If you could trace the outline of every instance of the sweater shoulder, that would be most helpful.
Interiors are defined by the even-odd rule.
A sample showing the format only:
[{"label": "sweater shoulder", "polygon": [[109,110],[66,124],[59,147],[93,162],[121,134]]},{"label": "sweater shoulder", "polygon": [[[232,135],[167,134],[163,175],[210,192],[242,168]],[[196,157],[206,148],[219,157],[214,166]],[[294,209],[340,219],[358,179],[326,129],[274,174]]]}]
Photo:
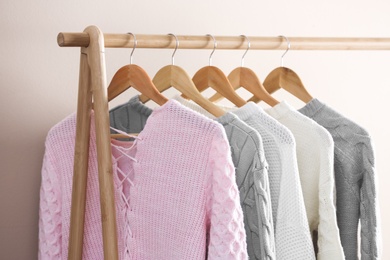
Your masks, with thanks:
[{"label": "sweater shoulder", "polygon": [[351,119],[346,117],[340,113],[333,109],[327,106],[325,106],[321,111],[317,113],[313,119],[328,130],[333,136],[338,135],[342,136],[347,139],[351,139],[352,140],[356,138],[356,137],[369,138],[370,136],[367,130],[363,127]]},{"label": "sweater shoulder", "polygon": [[295,144],[295,139],[291,131],[285,126],[281,123],[276,120],[276,119],[265,113],[264,113],[256,115],[258,119],[258,120],[266,130],[268,132],[272,135],[279,144],[284,145],[291,146],[295,147],[296,143]]},{"label": "sweater shoulder", "polygon": [[47,134],[45,142],[46,148],[51,145],[58,145],[62,144],[63,145],[66,141],[67,140],[74,140],[76,135],[76,114],[72,113],[52,127]]},{"label": "sweater shoulder", "polygon": [[224,124],[224,127],[228,136],[229,141],[232,145],[232,142],[236,142],[241,141],[239,142],[243,145],[242,146],[252,147],[251,149],[255,151],[262,150],[262,139],[259,133],[252,127],[247,124],[241,120],[237,118],[237,119],[228,124]]},{"label": "sweater shoulder", "polygon": [[308,125],[315,135],[317,140],[319,143],[319,145],[327,147],[332,147],[334,146],[334,142],[332,136],[328,130],[324,127],[322,126],[312,119],[308,118],[306,118]]}]

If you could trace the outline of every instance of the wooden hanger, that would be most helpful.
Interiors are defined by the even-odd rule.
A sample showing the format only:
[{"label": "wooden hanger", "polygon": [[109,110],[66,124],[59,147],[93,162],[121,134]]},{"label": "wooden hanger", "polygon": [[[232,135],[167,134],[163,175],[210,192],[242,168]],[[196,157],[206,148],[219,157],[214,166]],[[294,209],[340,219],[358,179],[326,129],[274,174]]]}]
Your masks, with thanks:
[{"label": "wooden hanger", "polygon": [[150,78],[146,72],[142,68],[137,65],[133,64],[129,64],[122,67],[116,72],[108,88],[108,101],[110,101],[129,88],[132,87],[139,91],[141,93],[147,96],[161,106],[169,100],[161,94],[155,86]]},{"label": "wooden hanger", "polygon": [[204,67],[199,70],[195,74],[192,79],[200,93],[209,87],[211,87],[238,107],[240,107],[246,104],[246,101],[239,96],[235,91],[228,79],[222,71],[218,68],[214,66],[211,66],[211,58],[216,48],[216,43],[215,38],[211,35],[207,35],[213,38],[214,42],[214,48],[209,58],[209,66]]},{"label": "wooden hanger", "polygon": [[[240,35],[245,37],[248,43],[248,47],[241,59],[241,66],[236,68],[228,75],[228,79],[234,89],[236,90],[241,87],[245,88],[247,90],[253,94],[257,99],[265,101],[268,105],[273,106],[280,103],[270,95],[266,90],[260,81],[257,76],[252,70],[248,68],[243,66],[244,62],[244,58],[250,47],[250,43],[249,39],[244,35]],[[210,101],[216,101],[223,97],[219,93],[215,93],[210,99]]]},{"label": "wooden hanger", "polygon": [[267,91],[271,94],[280,88],[284,89],[304,102],[307,103],[313,99],[313,98],[306,89],[298,75],[292,70],[286,67],[279,67],[270,72],[266,78],[264,82],[264,86]]},{"label": "wooden hanger", "polygon": [[[171,87],[175,88],[183,94],[187,98],[192,100],[217,118],[225,114],[225,111],[217,106],[213,103],[207,99],[203,97],[196,87],[194,83],[191,78],[185,70],[178,66],[174,65],[174,56],[178,47],[179,43],[177,37],[172,34],[168,34],[176,37],[176,47],[173,53],[172,58],[172,65],[165,66],[159,70],[153,78],[153,82],[156,87],[160,93]],[[147,95],[140,95],[140,102],[147,102],[149,99]]]},{"label": "wooden hanger", "polygon": [[[287,37],[281,36],[285,38],[288,43],[287,49],[281,58],[281,66],[271,71],[268,75],[264,81],[264,86],[268,93],[272,94],[277,90],[281,88],[285,89],[287,91],[301,100],[306,103],[313,99],[313,98],[306,89],[298,75],[292,70],[286,67],[283,67],[283,58],[290,48],[290,43]],[[249,100],[256,102],[258,102],[257,97],[253,97]]]},{"label": "wooden hanger", "polygon": [[[161,106],[169,100],[161,94],[155,86],[150,78],[146,72],[139,66],[132,63],[132,55],[136,47],[137,42],[134,35],[132,33],[128,33],[133,35],[134,39],[134,47],[130,59],[130,64],[122,67],[116,72],[111,81],[109,85],[107,90],[108,94],[108,101],[110,101],[128,89],[128,88],[133,87],[141,93],[147,96]],[[117,138],[119,137],[124,138],[129,138],[121,134],[113,134],[112,137]]]}]

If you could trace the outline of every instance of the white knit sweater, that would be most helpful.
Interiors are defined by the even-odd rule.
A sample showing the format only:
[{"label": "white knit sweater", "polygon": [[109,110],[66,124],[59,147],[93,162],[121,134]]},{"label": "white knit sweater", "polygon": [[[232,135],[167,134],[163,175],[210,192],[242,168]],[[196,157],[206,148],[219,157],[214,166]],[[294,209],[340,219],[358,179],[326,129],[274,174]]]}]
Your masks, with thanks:
[{"label": "white knit sweater", "polygon": [[304,199],[311,234],[318,232],[318,242],[317,240],[318,250],[317,259],[322,260],[332,259],[331,260],[345,259],[337,226],[336,213],[334,202],[334,174],[333,165],[334,143],[330,133],[324,128],[311,119],[301,114],[285,102],[282,102],[272,108],[266,110],[266,112],[289,129],[295,137],[299,172]]},{"label": "white knit sweater", "polygon": [[275,233],[276,259],[281,260],[306,260],[315,259],[313,246],[310,234],[298,171],[295,142],[293,135],[289,130],[266,113],[263,109],[252,102],[248,102],[247,104],[233,111],[238,117],[258,131],[262,137],[265,151],[266,159],[269,165],[269,176]]}]

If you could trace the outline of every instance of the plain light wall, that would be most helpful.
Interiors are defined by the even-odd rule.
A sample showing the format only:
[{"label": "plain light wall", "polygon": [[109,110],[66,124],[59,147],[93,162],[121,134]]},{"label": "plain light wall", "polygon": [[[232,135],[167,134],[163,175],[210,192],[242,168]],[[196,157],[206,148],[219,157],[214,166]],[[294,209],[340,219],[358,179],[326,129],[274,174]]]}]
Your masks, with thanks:
[{"label": "plain light wall", "polygon": [[[385,0],[304,1],[235,1],[231,0],[163,1],[73,1],[0,1],[0,114],[1,122],[0,147],[0,259],[36,259],[38,240],[38,211],[40,179],[45,137],[50,128],[76,109],[79,61],[79,48],[61,48],[57,46],[56,37],[59,32],[79,32],[89,25],[97,25],[106,33],[165,34],[170,33],[194,35],[214,34],[221,35],[276,36],[282,34],[288,36],[389,37],[390,15],[390,2]],[[311,94],[366,128],[372,136],[375,146],[384,250],[383,259],[390,259],[390,251],[386,247],[390,242],[388,235],[390,228],[390,210],[387,206],[390,186],[389,165],[389,133],[390,51],[290,51],[285,57],[285,66],[292,68],[300,77]],[[244,64],[255,71],[262,81],[273,68],[279,66],[281,51],[249,51]],[[170,63],[171,50],[139,50],[134,53],[134,62],[140,65],[152,76],[159,68]],[[209,51],[193,50],[178,50],[175,63],[192,75],[200,68],[208,64]],[[109,81],[117,69],[128,62],[130,49],[106,49],[107,77]],[[239,65],[242,51],[217,51],[213,57],[213,65],[220,67],[226,74]],[[275,96],[280,100],[284,99],[297,108],[305,105],[291,95],[279,91]],[[125,102],[137,92],[132,90],[118,97],[111,106]],[[245,98],[249,93],[240,92]]]}]

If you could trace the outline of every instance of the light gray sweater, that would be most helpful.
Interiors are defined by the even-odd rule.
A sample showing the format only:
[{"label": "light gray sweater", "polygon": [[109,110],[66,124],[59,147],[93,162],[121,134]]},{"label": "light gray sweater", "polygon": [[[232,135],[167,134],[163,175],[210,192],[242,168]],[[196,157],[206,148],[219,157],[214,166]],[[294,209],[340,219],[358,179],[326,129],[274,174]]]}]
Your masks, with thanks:
[{"label": "light gray sweater", "polygon": [[346,259],[349,260],[354,260],[358,259],[358,225],[360,219],[361,231],[361,239],[360,243],[361,253],[361,260],[367,260],[380,259],[381,255],[380,227],[378,222],[379,214],[378,200],[376,186],[376,174],[375,169],[373,148],[370,136],[363,128],[340,114],[316,99],[314,99],[298,111],[311,118],[328,130],[332,136],[334,141],[334,165],[337,197],[336,201],[338,226],[340,231],[340,236]]},{"label": "light gray sweater", "polygon": [[[238,117],[231,113],[227,113],[215,120],[222,124],[226,132],[231,149],[233,162],[236,172],[236,180],[240,194],[240,200],[244,215],[244,222],[246,231],[247,243],[247,249],[250,259],[275,259],[274,229],[273,224],[271,202],[268,177],[268,166],[265,158],[262,140],[258,132],[243,122]],[[111,126],[120,130],[128,132],[140,132],[143,128],[152,110],[140,102],[138,96],[135,96],[127,103],[112,109],[110,112],[110,122]],[[196,106],[192,106],[188,104],[184,104],[196,110],[201,108]]]}]

